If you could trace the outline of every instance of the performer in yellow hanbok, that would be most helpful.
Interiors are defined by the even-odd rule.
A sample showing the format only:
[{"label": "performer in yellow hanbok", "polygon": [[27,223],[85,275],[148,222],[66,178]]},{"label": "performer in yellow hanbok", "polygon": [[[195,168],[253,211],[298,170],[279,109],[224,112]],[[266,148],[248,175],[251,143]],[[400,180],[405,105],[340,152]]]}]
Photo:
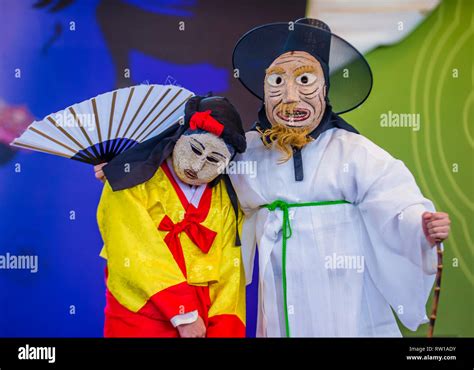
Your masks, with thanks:
[{"label": "performer in yellow hanbok", "polygon": [[240,249],[239,229],[240,219],[236,196],[223,170],[236,153],[245,151],[245,138],[239,114],[226,99],[221,97],[193,97],[186,105],[185,124],[173,126],[162,134],[118,156],[103,168],[107,179],[98,210],[98,221],[104,244],[101,256],[107,260],[107,299],[104,334],[108,337],[245,337],[245,282]]}]

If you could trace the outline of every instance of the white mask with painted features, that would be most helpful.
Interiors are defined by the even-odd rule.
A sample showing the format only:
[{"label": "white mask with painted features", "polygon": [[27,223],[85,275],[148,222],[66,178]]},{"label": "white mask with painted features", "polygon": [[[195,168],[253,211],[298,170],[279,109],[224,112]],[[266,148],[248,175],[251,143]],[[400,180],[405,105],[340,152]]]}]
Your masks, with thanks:
[{"label": "white mask with painted features", "polygon": [[292,128],[306,128],[310,132],[316,128],[321,121],[326,105],[325,96],[326,92],[325,81],[323,70],[318,60],[307,52],[295,51],[285,53],[276,58],[266,71],[264,90],[266,114],[272,126],[281,125]]},{"label": "white mask with painted features", "polygon": [[202,185],[210,182],[223,173],[230,160],[232,155],[224,140],[210,133],[195,133],[197,134],[182,135],[177,141],[172,153],[173,169],[181,181],[190,185]]}]

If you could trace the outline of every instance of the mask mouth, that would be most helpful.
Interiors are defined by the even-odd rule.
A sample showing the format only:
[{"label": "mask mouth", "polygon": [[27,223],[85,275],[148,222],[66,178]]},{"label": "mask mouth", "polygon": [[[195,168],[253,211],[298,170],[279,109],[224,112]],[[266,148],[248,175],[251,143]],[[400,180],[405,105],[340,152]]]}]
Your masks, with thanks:
[{"label": "mask mouth", "polygon": [[194,171],[189,169],[185,169],[187,170],[184,170],[184,175],[185,173],[186,177],[192,180],[197,180],[198,178],[197,173]]},{"label": "mask mouth", "polygon": [[306,120],[310,117],[311,113],[310,110],[303,108],[294,108],[291,112],[286,110],[282,112],[280,111],[275,114],[282,120],[289,123],[288,124],[290,127],[292,122],[301,122]]}]

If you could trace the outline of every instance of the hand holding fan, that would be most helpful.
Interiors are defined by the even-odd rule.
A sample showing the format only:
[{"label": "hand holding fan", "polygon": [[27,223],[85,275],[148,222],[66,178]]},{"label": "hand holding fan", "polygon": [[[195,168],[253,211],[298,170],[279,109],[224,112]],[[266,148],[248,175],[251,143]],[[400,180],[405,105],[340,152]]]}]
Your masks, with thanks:
[{"label": "hand holding fan", "polygon": [[34,121],[21,136],[14,140],[11,145],[64,157],[95,165],[104,162],[109,162],[113,157],[137,144],[157,135],[171,126],[178,123],[184,114],[185,102],[195,94],[181,87],[170,85],[141,85],[125,88],[109,92],[83,102],[71,106],[65,109],[47,116],[42,121]]}]

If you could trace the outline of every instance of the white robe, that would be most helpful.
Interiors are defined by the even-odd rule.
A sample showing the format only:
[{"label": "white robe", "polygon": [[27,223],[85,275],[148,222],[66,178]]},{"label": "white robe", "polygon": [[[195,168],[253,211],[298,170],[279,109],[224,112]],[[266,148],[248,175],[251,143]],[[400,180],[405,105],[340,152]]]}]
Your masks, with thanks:
[{"label": "white robe", "polygon": [[[433,204],[422,195],[413,177],[404,164],[361,135],[335,128],[322,133],[318,139],[302,149],[304,180],[300,182],[295,181],[293,159],[281,165],[277,163],[283,154],[277,150],[269,150],[264,147],[257,132],[247,132],[248,149],[236,161],[257,161],[257,175],[241,174],[230,176],[246,216],[242,235],[242,250],[248,283],[251,282],[256,245],[259,252],[259,302],[257,336],[279,337],[285,335],[285,323],[282,282],[282,210],[272,212],[261,206],[279,199],[292,203],[339,200],[346,200],[352,204],[290,208],[291,237],[287,242],[287,282],[289,321],[292,337],[318,337],[401,336],[391,307],[395,311],[403,324],[411,330],[416,330],[419,325],[427,322],[425,306],[434,281],[436,270],[436,249],[430,247],[422,231],[421,216],[424,211],[434,211]],[[350,264],[357,260],[361,265]]]}]

